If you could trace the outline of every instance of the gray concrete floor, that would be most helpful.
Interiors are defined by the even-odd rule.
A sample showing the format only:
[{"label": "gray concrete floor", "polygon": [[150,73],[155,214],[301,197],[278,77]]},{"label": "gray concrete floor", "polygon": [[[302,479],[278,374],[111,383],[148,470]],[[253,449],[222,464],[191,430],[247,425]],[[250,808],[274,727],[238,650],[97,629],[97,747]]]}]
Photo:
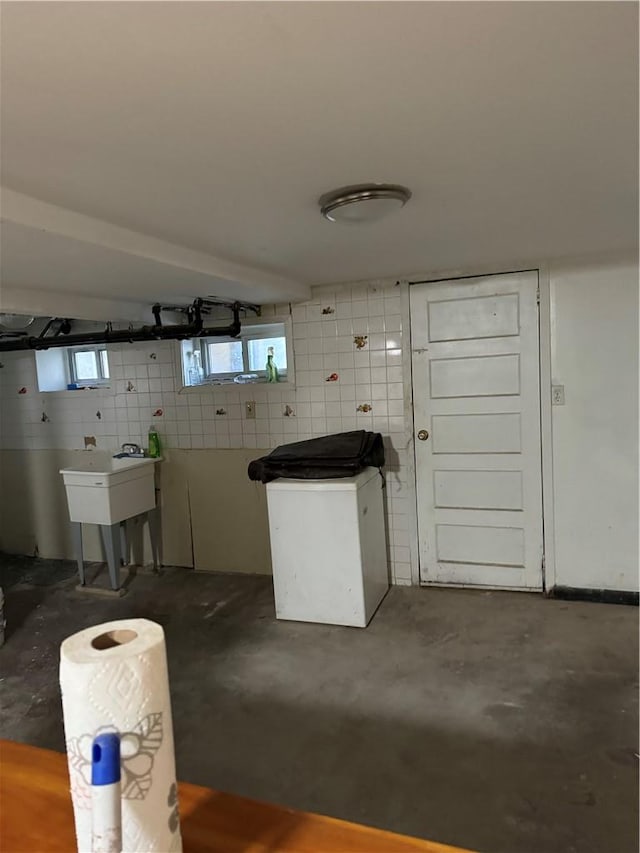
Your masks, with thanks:
[{"label": "gray concrete floor", "polygon": [[137,575],[124,599],[106,600],[77,595],[72,563],[0,557],[6,598],[7,642],[0,652],[2,682],[0,720],[4,737],[62,751],[64,745],[57,670],[59,642],[68,635],[89,625],[116,618],[147,617],[163,624],[167,637],[178,773],[183,780],[492,853],[635,853],[638,849],[638,609],[633,607],[547,600],[535,595],[393,588],[367,630],[275,621],[269,577],[201,574],[170,568],[160,577]]}]

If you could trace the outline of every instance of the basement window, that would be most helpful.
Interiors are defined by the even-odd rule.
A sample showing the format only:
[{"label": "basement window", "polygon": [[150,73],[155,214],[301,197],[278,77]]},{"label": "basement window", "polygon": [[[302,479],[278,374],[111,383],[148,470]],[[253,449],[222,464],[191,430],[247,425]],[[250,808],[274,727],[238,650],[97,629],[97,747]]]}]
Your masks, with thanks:
[{"label": "basement window", "polygon": [[38,387],[41,392],[103,387],[109,386],[110,374],[107,348],[103,345],[91,346],[63,347],[39,351],[35,353]]},{"label": "basement window", "polygon": [[69,361],[69,375],[72,383],[78,385],[94,385],[107,383],[110,377],[107,350],[103,347],[88,347],[65,348]]},{"label": "basement window", "polygon": [[290,381],[290,349],[285,322],[267,322],[243,326],[239,338],[195,338],[181,342],[181,356],[183,380],[185,387],[207,384],[248,383],[267,382],[267,364],[270,354],[277,370],[279,381]]}]

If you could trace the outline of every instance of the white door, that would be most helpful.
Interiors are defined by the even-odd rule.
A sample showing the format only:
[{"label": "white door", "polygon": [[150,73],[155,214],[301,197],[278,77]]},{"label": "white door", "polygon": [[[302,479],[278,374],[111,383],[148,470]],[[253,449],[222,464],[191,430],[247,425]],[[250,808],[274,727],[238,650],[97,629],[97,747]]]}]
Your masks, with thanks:
[{"label": "white door", "polygon": [[542,589],[542,559],[543,555],[537,275],[536,271],[415,285],[410,288],[414,415],[421,583],[535,590]]}]

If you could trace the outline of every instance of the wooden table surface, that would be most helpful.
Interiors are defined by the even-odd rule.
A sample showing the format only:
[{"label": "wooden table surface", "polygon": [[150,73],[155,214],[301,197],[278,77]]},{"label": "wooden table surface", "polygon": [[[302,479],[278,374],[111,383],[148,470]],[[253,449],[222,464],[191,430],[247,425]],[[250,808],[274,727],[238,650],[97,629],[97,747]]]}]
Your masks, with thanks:
[{"label": "wooden table surface", "polygon": [[[306,813],[255,801],[186,783],[178,783],[184,853],[323,853],[465,853],[458,848],[387,832],[318,815]],[[65,755],[0,739],[0,852],[5,853],[73,853],[76,847],[66,759]]]}]

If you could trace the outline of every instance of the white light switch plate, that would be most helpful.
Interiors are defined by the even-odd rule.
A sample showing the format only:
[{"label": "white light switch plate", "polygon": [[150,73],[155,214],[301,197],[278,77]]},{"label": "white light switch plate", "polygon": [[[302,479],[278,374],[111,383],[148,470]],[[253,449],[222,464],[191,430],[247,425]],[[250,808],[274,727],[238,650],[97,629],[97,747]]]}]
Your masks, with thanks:
[{"label": "white light switch plate", "polygon": [[245,415],[246,419],[255,419],[256,415],[255,408],[256,410],[256,405],[255,401],[245,401]]},{"label": "white light switch plate", "polygon": [[552,385],[552,405],[565,405],[565,393],[563,385]]}]

